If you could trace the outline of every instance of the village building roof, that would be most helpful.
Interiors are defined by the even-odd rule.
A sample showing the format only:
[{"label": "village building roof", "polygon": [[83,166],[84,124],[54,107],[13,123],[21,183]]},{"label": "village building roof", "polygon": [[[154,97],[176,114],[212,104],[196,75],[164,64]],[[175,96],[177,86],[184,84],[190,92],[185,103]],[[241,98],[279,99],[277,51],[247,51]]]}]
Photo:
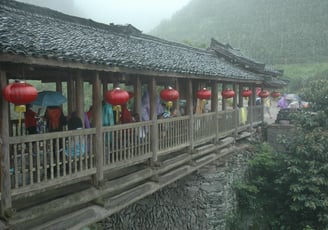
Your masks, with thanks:
[{"label": "village building roof", "polygon": [[[228,61],[218,57],[216,52],[210,49],[206,50],[196,48],[144,34],[139,30],[131,25],[124,26],[111,24],[107,25],[90,20],[68,15],[46,8],[31,5],[10,0],[0,0],[0,61],[5,62],[1,55],[13,55],[28,58],[40,58],[62,62],[89,64],[90,69],[95,66],[115,67],[136,70],[142,70],[152,72],[173,73],[177,76],[190,75],[212,79],[218,77],[236,81],[241,80],[261,82],[265,79],[255,71],[245,69]],[[262,64],[256,63],[257,66]]]}]

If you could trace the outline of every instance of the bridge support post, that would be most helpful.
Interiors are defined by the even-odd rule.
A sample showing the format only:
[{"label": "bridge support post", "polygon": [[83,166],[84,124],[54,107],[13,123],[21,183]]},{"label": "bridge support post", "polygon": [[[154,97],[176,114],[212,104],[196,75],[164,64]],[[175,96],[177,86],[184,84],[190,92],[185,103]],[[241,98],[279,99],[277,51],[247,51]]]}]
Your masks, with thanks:
[{"label": "bridge support post", "polygon": [[215,112],[215,120],[214,118],[215,126],[215,143],[217,144],[219,140],[219,122],[218,115],[219,117],[218,108],[218,82],[216,81],[212,84],[211,95],[211,112]]},{"label": "bridge support post", "polygon": [[153,76],[148,87],[149,89],[149,95],[150,111],[150,115],[153,122],[152,123],[152,131],[151,135],[152,147],[152,151],[153,153],[151,161],[151,165],[156,165],[158,158],[157,153],[158,155],[158,144],[159,146],[158,137],[158,127],[157,116],[157,112],[156,105],[157,107],[156,99],[157,101],[156,89],[157,83],[156,85],[156,80]]},{"label": "bridge support post", "polygon": [[[239,109],[237,105],[237,93],[235,93],[234,97],[233,98],[233,106],[235,117],[234,115],[235,119],[235,125],[234,138],[236,142],[236,140],[238,135],[239,121]],[[234,92],[236,92],[237,92],[237,84],[235,83],[234,82],[233,87]]]},{"label": "bridge support post", "polygon": [[190,118],[189,123],[189,144],[189,148],[190,152],[192,152],[194,148],[194,123],[193,106],[193,95],[192,84],[192,80],[190,79],[188,79],[187,86],[187,93],[188,97],[187,99],[187,103],[186,105],[188,109],[187,110],[189,114]]},{"label": "bridge support post", "polygon": [[[9,103],[1,96],[0,101],[0,106],[2,109],[0,115],[0,147],[1,145],[0,152],[0,162],[1,172],[0,177],[1,185],[0,190],[1,188],[1,205],[0,209],[1,213],[0,212],[2,218],[6,219],[12,215],[13,213],[12,205],[11,190],[10,167],[10,162],[9,139]],[[0,88],[3,89],[7,84],[7,76],[5,72],[0,70]]]},{"label": "bridge support post", "polygon": [[101,110],[102,108],[102,100],[100,92],[101,92],[101,83],[100,79],[99,74],[97,71],[93,83],[93,109],[94,123],[96,130],[96,134],[94,138],[94,151],[96,159],[96,174],[94,178],[93,182],[95,186],[101,186],[103,182],[104,178],[103,161],[103,153],[104,149],[103,149],[102,116]]}]

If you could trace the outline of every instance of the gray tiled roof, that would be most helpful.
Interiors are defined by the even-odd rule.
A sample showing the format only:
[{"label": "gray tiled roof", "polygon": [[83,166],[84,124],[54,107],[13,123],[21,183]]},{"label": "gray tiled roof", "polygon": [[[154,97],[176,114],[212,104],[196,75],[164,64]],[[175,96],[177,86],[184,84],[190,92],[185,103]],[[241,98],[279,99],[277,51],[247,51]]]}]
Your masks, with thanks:
[{"label": "gray tiled roof", "polygon": [[253,73],[248,72],[225,61],[217,58],[216,54],[209,51],[193,48],[182,44],[171,42],[147,35],[143,34],[133,27],[125,26],[106,25],[89,20],[66,15],[46,8],[37,7],[9,0],[0,0],[0,53],[8,53],[26,56],[41,57],[51,59],[110,66],[124,67],[132,69],[149,70],[160,72],[171,72],[183,74],[192,74],[207,77],[226,77],[230,79],[251,80],[263,80],[263,78]]},{"label": "gray tiled roof", "polygon": [[236,49],[230,46],[230,44],[223,44],[219,42],[212,38],[211,40],[210,49],[212,49],[220,56],[222,56],[229,61],[233,63],[239,64],[243,64],[240,66],[244,67],[251,70],[261,74],[265,74],[275,76],[281,76],[282,72],[273,68],[273,66],[269,66],[263,63],[261,63],[245,55],[238,49]]}]

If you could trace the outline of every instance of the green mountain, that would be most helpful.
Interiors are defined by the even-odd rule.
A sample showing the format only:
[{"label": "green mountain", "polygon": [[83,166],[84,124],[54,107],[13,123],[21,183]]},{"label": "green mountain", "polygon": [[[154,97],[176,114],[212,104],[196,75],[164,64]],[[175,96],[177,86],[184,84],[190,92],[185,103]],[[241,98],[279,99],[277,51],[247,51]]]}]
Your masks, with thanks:
[{"label": "green mountain", "polygon": [[255,59],[266,63],[277,64],[312,63],[328,61],[328,0],[190,0],[192,1],[169,20],[164,21],[150,33],[153,35],[175,41],[184,42],[198,46],[208,46],[212,37],[223,43],[228,43],[235,48],[240,48],[243,53]]}]

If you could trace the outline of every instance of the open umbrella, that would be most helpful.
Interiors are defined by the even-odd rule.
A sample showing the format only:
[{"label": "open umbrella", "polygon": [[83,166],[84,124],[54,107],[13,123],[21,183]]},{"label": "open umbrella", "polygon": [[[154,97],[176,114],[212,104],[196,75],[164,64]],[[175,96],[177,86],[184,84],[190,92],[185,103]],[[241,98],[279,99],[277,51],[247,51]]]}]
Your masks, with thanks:
[{"label": "open umbrella", "polygon": [[67,101],[66,97],[61,94],[60,92],[54,91],[41,91],[43,92],[39,92],[37,97],[35,101],[34,100],[31,104],[39,106],[58,106],[66,102],[68,102]]},{"label": "open umbrella", "polygon": [[301,98],[296,94],[287,94],[286,96],[286,100],[295,101],[301,101]]}]

